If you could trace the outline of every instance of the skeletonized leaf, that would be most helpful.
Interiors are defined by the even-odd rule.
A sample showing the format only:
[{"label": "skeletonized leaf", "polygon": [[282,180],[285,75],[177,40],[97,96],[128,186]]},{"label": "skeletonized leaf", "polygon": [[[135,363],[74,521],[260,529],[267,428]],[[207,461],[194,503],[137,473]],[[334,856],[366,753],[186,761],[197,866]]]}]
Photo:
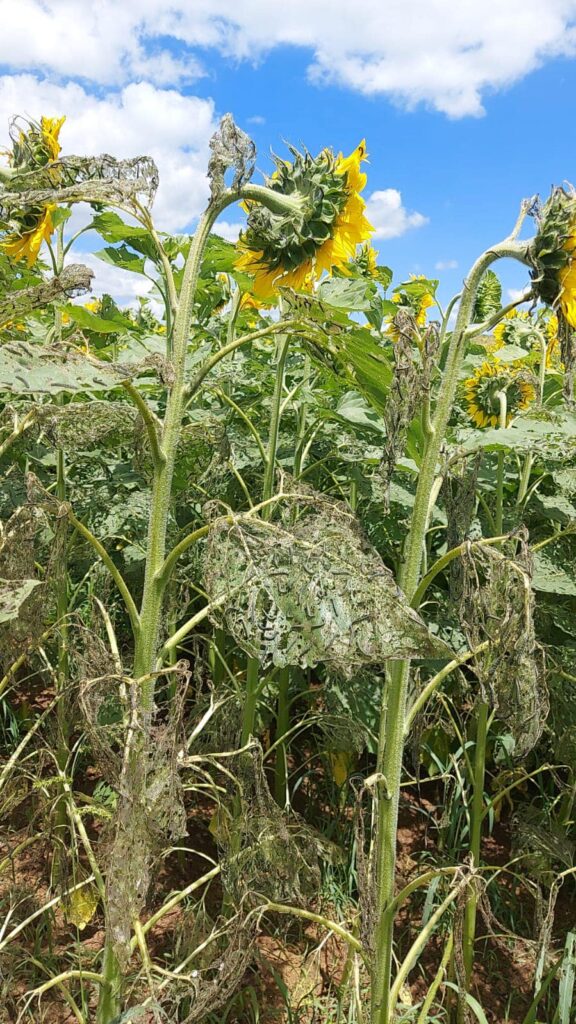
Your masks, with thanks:
[{"label": "skeletonized leaf", "polygon": [[263,665],[311,667],[321,662],[349,677],[365,665],[381,663],[388,659],[446,657],[450,652],[444,643],[433,636],[397,586],[389,569],[361,534],[353,518],[332,507],[329,511],[304,517],[291,528],[246,519],[242,522],[217,521],[209,537],[204,564],[205,587],[211,601],[225,599],[213,616],[248,654],[259,659]]},{"label": "skeletonized leaf", "polygon": [[31,346],[23,342],[15,342],[2,346],[0,365],[0,392],[4,391],[13,394],[57,394],[63,392],[73,392],[107,390],[119,384],[127,375],[112,364],[103,362],[97,365],[77,354],[66,353],[61,350]]},{"label": "skeletonized leaf", "polygon": [[0,579],[0,623],[5,623],[18,618],[20,609],[32,592],[40,583],[40,581],[31,579],[19,580],[20,581]]}]

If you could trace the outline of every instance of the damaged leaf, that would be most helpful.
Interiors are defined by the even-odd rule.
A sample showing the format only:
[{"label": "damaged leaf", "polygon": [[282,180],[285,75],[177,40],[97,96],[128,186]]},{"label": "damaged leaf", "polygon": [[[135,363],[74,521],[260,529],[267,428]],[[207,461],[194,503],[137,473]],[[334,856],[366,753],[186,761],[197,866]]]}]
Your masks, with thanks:
[{"label": "damaged leaf", "polygon": [[239,522],[217,521],[211,533],[205,556],[205,586],[211,601],[227,599],[212,617],[230,633],[244,650],[265,665],[311,667],[321,662],[349,677],[363,665],[376,664],[388,659],[443,657],[449,654],[448,648],[431,634],[422,619],[413,611],[375,549],[366,542],[354,520],[335,509],[304,517],[290,529],[253,520]]}]

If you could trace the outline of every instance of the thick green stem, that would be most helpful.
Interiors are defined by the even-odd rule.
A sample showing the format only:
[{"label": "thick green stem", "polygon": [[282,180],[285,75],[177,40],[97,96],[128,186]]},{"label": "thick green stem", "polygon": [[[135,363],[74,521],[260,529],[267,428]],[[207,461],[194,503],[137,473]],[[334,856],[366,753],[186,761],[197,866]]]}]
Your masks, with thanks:
[{"label": "thick green stem", "polygon": [[[488,706],[485,702],[481,702],[478,708],[474,769],[473,794],[470,819],[470,853],[472,865],[476,870],[479,866],[484,800],[484,785],[487,735],[488,723]],[[476,892],[473,888],[466,906],[464,922],[463,954],[467,987],[470,982],[473,968],[477,902]]]},{"label": "thick green stem", "polygon": [[287,667],[280,670],[278,677],[278,688],[276,722],[276,742],[281,741],[278,745],[276,757],[275,772],[275,799],[280,807],[284,807],[287,801],[288,787],[288,768],[286,744],[284,738],[290,729],[290,708],[289,693],[290,671]]},{"label": "thick green stem", "polygon": [[[276,462],[281,413],[282,396],[285,378],[285,367],[289,344],[289,335],[283,335],[279,337],[275,385],[273,395],[265,473],[262,497],[264,501],[271,499],[274,488]],[[290,727],[289,710],[289,668],[283,668],[279,674],[276,716],[276,737],[277,741],[285,736]],[[277,748],[275,772],[275,800],[283,808],[288,797],[287,786],[287,755],[285,742],[280,742]],[[266,506],[263,512],[263,518],[269,519],[272,510],[272,506]]]},{"label": "thick green stem", "polygon": [[[284,373],[289,344],[289,335],[282,335],[278,340],[278,351],[274,392],[273,394],[266,464],[262,495],[262,500],[268,500],[273,495],[277,451],[281,412],[281,403],[284,384]],[[268,519],[271,510],[262,516]]]},{"label": "thick green stem", "polygon": [[[375,953],[371,984],[371,1024],[391,1024],[393,1009],[390,985],[394,920],[393,908],[399,792],[404,744],[407,692],[410,670],[410,661],[393,662],[383,697],[377,764],[386,781],[377,791],[377,830],[375,853],[377,916],[375,930]],[[437,464],[457,391],[460,369],[465,350],[466,331],[471,321],[478,287],[483,274],[495,260],[506,256],[527,262],[528,243],[518,243],[512,237],[481,255],[473,266],[465,282],[455,327],[449,345],[444,372],[420,470],[413,512],[399,582],[409,600],[413,598],[420,576],[431,497],[437,472]]]},{"label": "thick green stem", "polygon": [[[497,458],[497,473],[496,496],[495,528],[497,534],[501,534],[503,529],[504,482],[504,466],[505,454],[503,450],[499,450]],[[505,429],[507,421],[507,398],[505,392],[498,392],[497,396],[500,404],[499,421],[500,428]]]},{"label": "thick green stem", "polygon": [[[158,446],[150,431],[154,424],[144,415],[153,453],[153,478],[143,593],[140,613],[135,631],[134,675],[139,681],[138,731],[130,739],[126,754],[127,778],[139,778],[139,792],[130,792],[119,812],[119,822],[123,814],[129,816],[131,804],[145,801],[146,773],[137,771],[138,763],[147,760],[149,737],[148,727],[153,711],[159,638],[163,601],[169,575],[162,572],[166,556],[166,539],[175,461],[187,395],[185,383],[185,366],[196,291],[204,250],[214,222],[225,207],[239,197],[228,189],[212,202],[198,224],[186,262],[172,336],[173,382],[169,392],[161,436]],[[103,971],[105,979],[101,992],[97,1018],[98,1024],[108,1024],[120,1010],[122,973],[114,949],[112,938],[108,933],[104,952]],[[283,197],[277,198],[270,190],[262,189],[255,198],[282,203]],[[170,648],[165,643],[162,653],[167,654]]]},{"label": "thick green stem", "polygon": [[180,434],[185,401],[185,362],[192,319],[195,293],[204,249],[214,222],[221,211],[231,201],[228,192],[219,202],[211,204],[199,222],[186,263],[173,335],[174,381],[168,399],[161,441],[162,461],[156,463],[154,470],[144,586],[140,615],[141,628],[135,652],[134,671],[136,678],[148,677],[141,690],[141,709],[147,716],[152,712],[154,696],[154,672],[165,583],[160,574],[165,557],[166,536],[176,452]]},{"label": "thick green stem", "polygon": [[103,981],[100,986],[98,1006],[96,1016],[96,1024],[108,1024],[118,1017],[121,1011],[120,990],[121,974],[119,965],[111,944],[107,943],[104,949],[102,968]]}]

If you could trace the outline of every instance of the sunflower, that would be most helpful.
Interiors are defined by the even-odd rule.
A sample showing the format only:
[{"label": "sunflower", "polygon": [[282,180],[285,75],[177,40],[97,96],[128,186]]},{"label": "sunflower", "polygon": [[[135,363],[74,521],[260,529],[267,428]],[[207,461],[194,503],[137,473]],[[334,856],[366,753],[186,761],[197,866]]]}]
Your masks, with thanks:
[{"label": "sunflower", "polygon": [[572,329],[576,329],[576,193],[562,188],[554,188],[539,217],[539,229],[530,251],[531,273],[534,284],[534,290],[542,301],[555,309]]},{"label": "sunflower", "polygon": [[66,119],[65,116],[58,118],[50,118],[41,116],[41,136],[51,161],[57,160],[61,151],[61,147],[59,141],[59,134],[63,124]]},{"label": "sunflower", "polygon": [[360,194],[368,180],[360,168],[366,157],[366,146],[364,141],[347,157],[325,149],[315,158],[292,149],[293,162],[277,160],[275,173],[265,182],[269,189],[301,200],[301,213],[288,215],[251,202],[245,205],[249,213],[247,229],[240,237],[236,268],[253,275],[253,291],[256,298],[264,301],[273,299],[279,287],[289,287],[299,290],[309,290],[324,272],[330,274],[337,269],[346,271],[347,263],[356,256],[357,246],[367,241],[374,230],[364,215],[365,203]]},{"label": "sunflower", "polygon": [[558,356],[559,348],[558,325],[558,318],[555,314],[551,314],[546,322],[545,329],[547,340],[546,365],[551,366]]},{"label": "sunflower", "polygon": [[536,392],[532,376],[521,366],[503,363],[497,357],[485,362],[478,368],[473,376],[464,382],[464,393],[469,417],[477,427],[498,426],[500,419],[500,404],[499,393],[505,392],[507,401],[507,426],[517,413],[525,409],[535,400]]},{"label": "sunflower", "polygon": [[[26,172],[46,167],[50,183],[57,185],[61,176],[61,170],[58,165],[51,167],[58,159],[61,149],[58,136],[66,117],[54,118],[42,116],[39,124],[32,121],[26,122],[27,129],[23,130],[17,121],[13,122],[11,131],[13,146],[9,156],[10,162],[15,170]],[[24,207],[14,218],[16,229],[4,239],[0,246],[5,253],[14,260],[26,259],[29,268],[36,262],[43,241],[49,241],[54,229],[53,214],[57,207],[56,204],[49,203],[41,206],[37,205],[28,208]],[[13,228],[13,221],[5,227]]]},{"label": "sunflower", "polygon": [[[576,255],[572,255],[564,268],[560,271],[559,280],[560,287],[559,298],[559,305],[565,319],[572,328],[576,330]],[[576,246],[576,223],[573,229],[573,233],[570,240],[570,247],[569,251],[573,253]]]},{"label": "sunflower", "polygon": [[489,351],[495,351],[512,341],[512,337],[516,328],[521,324],[525,324],[529,319],[529,315],[527,311],[522,311],[515,309],[508,311],[500,322],[495,327],[493,333],[493,341],[487,345]]},{"label": "sunflower", "polygon": [[[413,321],[416,327],[421,329],[426,325],[427,317],[427,311],[435,302],[434,295],[423,285],[422,288],[414,291],[396,291],[392,297],[392,301],[398,304],[399,310],[405,311],[409,318],[408,322]],[[388,333],[396,343],[402,334],[406,332],[404,328],[396,322],[397,314],[391,314],[385,318],[388,325]],[[422,275],[411,275],[410,283],[426,282],[426,278]]]},{"label": "sunflower", "polygon": [[[17,170],[31,170],[48,166],[57,161],[61,151],[59,136],[65,117],[55,118],[42,116],[39,123],[31,120],[23,121],[14,118],[11,127],[12,150],[8,153],[10,164]],[[50,176],[55,176],[57,168]]]},{"label": "sunflower", "polygon": [[15,260],[26,259],[28,268],[36,262],[43,241],[48,242],[54,230],[52,215],[57,208],[56,204],[49,203],[43,209],[35,225],[22,233],[10,236],[1,243],[1,247],[7,256]]}]

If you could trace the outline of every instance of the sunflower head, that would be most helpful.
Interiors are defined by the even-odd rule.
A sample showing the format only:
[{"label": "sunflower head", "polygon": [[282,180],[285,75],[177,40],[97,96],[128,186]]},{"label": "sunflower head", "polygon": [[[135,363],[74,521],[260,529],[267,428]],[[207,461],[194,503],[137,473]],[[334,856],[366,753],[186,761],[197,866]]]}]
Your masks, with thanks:
[{"label": "sunflower head", "polygon": [[394,341],[398,341],[401,333],[405,333],[405,327],[411,324],[416,328],[422,328],[426,325],[427,311],[436,302],[431,287],[432,283],[422,275],[412,275],[409,281],[397,288],[392,296],[392,301],[398,305],[398,311],[401,315],[399,320],[397,314],[391,314],[386,318],[388,325],[388,332]]},{"label": "sunflower head", "polygon": [[496,351],[506,345],[515,343],[524,332],[526,328],[530,323],[530,318],[527,311],[514,309],[508,311],[503,318],[495,327],[493,333],[493,341],[487,344],[488,351]]},{"label": "sunflower head", "polygon": [[58,159],[61,149],[59,141],[59,134],[66,117],[52,118],[42,116],[39,123],[32,120],[24,121],[17,117],[11,122],[10,135],[12,143],[12,151],[8,154],[11,165],[18,170],[31,170],[47,166]]},{"label": "sunflower head", "polygon": [[576,328],[576,194],[563,188],[555,188],[539,215],[539,228],[531,248],[530,259],[532,266],[531,273],[534,291],[543,302],[558,310],[572,328]]},{"label": "sunflower head", "polygon": [[27,266],[31,267],[37,261],[43,240],[48,242],[54,230],[52,215],[56,209],[56,204],[49,203],[40,210],[36,209],[27,214],[19,232],[8,236],[1,244],[2,250],[11,258],[15,260],[26,259]]},{"label": "sunflower head", "polygon": [[343,268],[356,254],[357,246],[369,238],[373,230],[364,215],[365,203],[359,194],[366,184],[366,175],[360,171],[361,162],[366,159],[366,147],[363,141],[349,157],[338,156],[326,148],[316,158],[291,148],[292,161],[276,160],[276,171],[266,182],[268,189],[299,200],[298,212],[289,213],[275,212],[261,204],[249,203],[247,228],[239,242],[240,255],[235,267],[254,276],[253,293],[260,299],[272,298],[280,286],[306,290],[324,273]]},{"label": "sunflower head", "polygon": [[364,243],[348,265],[348,268],[342,268],[342,273],[356,272],[360,276],[366,278],[378,279],[380,275],[377,263],[379,253],[368,243]]},{"label": "sunflower head", "polygon": [[498,426],[500,419],[500,402],[499,393],[506,393],[507,426],[516,414],[529,406],[537,396],[532,374],[524,366],[502,363],[497,357],[485,362],[478,368],[473,376],[464,382],[464,396],[469,417],[477,427]]},{"label": "sunflower head", "polygon": [[[45,184],[56,185],[60,179],[61,170],[57,163],[60,152],[59,134],[66,117],[52,118],[43,116],[39,123],[31,120],[13,119],[10,129],[12,148],[8,155],[11,166],[18,172],[26,173],[46,167],[47,179]],[[43,242],[49,240],[54,230],[53,214],[57,207],[53,202],[42,205],[24,206],[2,225],[8,233],[1,245],[2,250],[13,260],[25,259],[29,268],[36,262]]]}]

